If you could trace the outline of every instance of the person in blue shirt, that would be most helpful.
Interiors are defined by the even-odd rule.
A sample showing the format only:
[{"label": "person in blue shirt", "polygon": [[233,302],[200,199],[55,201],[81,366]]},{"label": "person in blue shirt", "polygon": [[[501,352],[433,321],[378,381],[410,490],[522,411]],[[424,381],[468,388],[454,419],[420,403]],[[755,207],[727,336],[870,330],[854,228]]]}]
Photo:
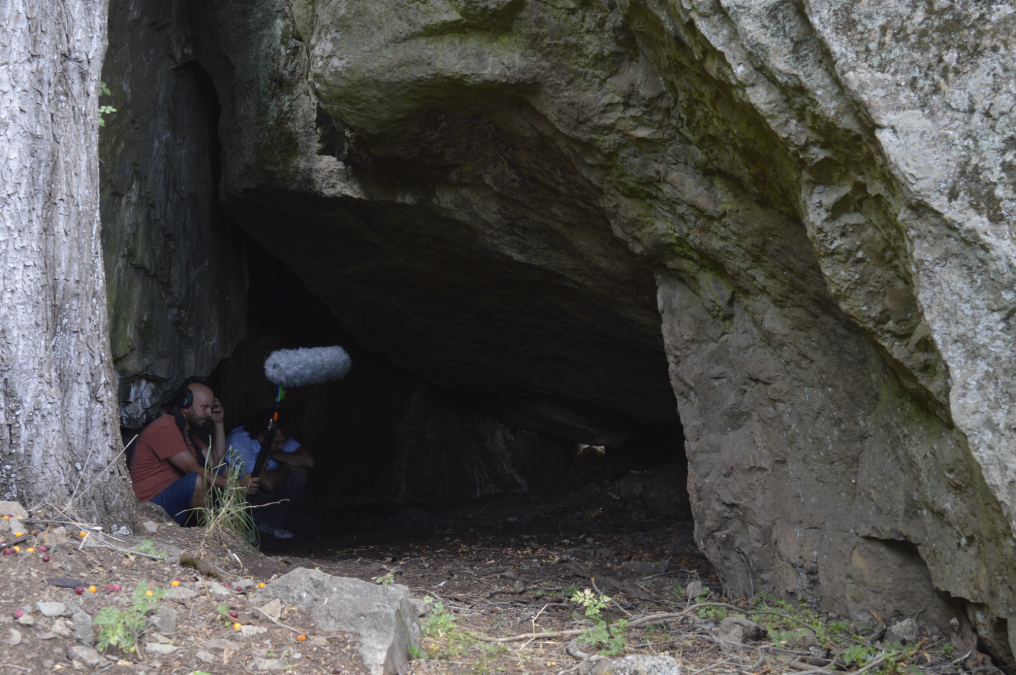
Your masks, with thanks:
[{"label": "person in blue shirt", "polygon": [[[259,490],[250,497],[251,504],[259,507],[252,510],[254,521],[260,531],[281,539],[293,538],[294,534],[284,527],[285,516],[291,502],[301,496],[307,480],[307,471],[314,466],[313,457],[289,433],[284,423],[280,420],[269,450],[269,458],[263,466],[260,476]],[[260,411],[245,425],[234,429],[226,439],[226,460],[232,466],[239,466],[246,476],[252,471],[266,434],[272,411],[265,409]]]}]

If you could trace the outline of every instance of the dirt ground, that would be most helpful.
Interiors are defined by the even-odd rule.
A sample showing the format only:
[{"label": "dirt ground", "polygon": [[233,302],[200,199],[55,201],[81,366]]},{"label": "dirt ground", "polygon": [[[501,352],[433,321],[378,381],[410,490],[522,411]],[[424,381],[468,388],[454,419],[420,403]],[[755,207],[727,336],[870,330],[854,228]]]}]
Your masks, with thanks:
[{"label": "dirt ground", "polygon": [[[175,626],[162,623],[144,629],[137,652],[108,647],[93,673],[254,673],[268,669],[304,673],[366,673],[352,635],[320,635],[303,611],[287,606],[274,622],[259,613],[251,601],[257,586],[301,566],[372,582],[404,584],[418,600],[429,599],[422,658],[413,659],[403,673],[579,673],[581,654],[594,655],[598,647],[572,642],[583,628],[582,609],[570,596],[585,589],[608,597],[611,622],[661,614],[684,615],[625,632],[621,654],[669,655],[676,659],[685,675],[819,671],[843,650],[835,645],[816,645],[817,632],[798,631],[799,618],[787,622],[767,613],[769,636],[737,645],[716,639],[717,624],[730,611],[716,605],[731,602],[751,611],[746,598],[728,598],[705,557],[695,549],[690,519],[654,516],[640,501],[620,498],[604,479],[596,457],[583,457],[559,488],[544,495],[523,495],[448,509],[410,509],[388,514],[352,509],[340,515],[294,511],[295,539],[264,541],[261,554],[206,536],[202,530],[160,523],[157,532],[136,536],[112,536],[70,524],[26,520],[15,528],[24,531],[20,552],[0,559],[0,673],[47,672],[77,667],[73,661],[75,604],[94,619],[103,607],[128,610],[142,581],[159,596],[160,621],[168,608],[175,612]],[[895,673],[907,666],[941,674],[990,665],[986,658],[956,662],[945,638],[929,635],[908,656],[906,647],[895,653],[891,670],[884,661],[869,668]],[[221,571],[222,583],[180,565],[181,551],[201,555]],[[43,618],[35,602],[58,601],[68,607],[63,617]],[[842,625],[860,645],[880,626]],[[697,581],[705,586],[697,592],[693,607],[684,590]],[[84,588],[83,594],[53,584],[57,577]],[[35,624],[29,627],[13,619],[19,607]],[[832,618],[811,613],[806,618],[818,623]],[[38,546],[46,544],[50,560],[44,563]],[[167,560],[161,561],[137,554],[139,550]]]}]

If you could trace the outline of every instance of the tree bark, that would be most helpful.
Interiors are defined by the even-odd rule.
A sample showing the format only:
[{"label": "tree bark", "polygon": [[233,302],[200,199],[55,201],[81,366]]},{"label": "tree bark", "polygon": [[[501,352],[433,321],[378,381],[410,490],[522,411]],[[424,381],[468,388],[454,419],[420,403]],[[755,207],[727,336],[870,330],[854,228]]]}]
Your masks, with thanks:
[{"label": "tree bark", "polygon": [[18,500],[33,508],[48,503],[62,507],[71,501],[78,516],[108,525],[124,521],[133,504],[122,458],[114,461],[122,448],[110,350],[98,202],[98,131],[99,77],[106,46],[107,0],[62,0],[58,2],[0,0],[0,183],[0,498]]}]

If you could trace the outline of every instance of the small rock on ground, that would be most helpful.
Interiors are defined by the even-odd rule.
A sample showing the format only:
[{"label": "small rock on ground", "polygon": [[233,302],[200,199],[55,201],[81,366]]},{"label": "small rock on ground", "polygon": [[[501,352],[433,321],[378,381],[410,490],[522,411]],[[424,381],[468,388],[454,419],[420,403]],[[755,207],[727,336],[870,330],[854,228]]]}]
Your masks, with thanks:
[{"label": "small rock on ground", "polygon": [[619,659],[599,661],[591,671],[591,675],[680,675],[680,667],[674,658],[667,656],[634,655]]},{"label": "small rock on ground", "polygon": [[894,624],[890,627],[886,636],[886,640],[891,642],[912,643],[916,641],[919,633],[919,627],[916,621],[910,617]]},{"label": "small rock on ground", "polygon": [[700,581],[695,580],[689,583],[685,589],[685,594],[689,601],[695,601],[698,597],[704,591],[708,592],[709,589]]},{"label": "small rock on ground", "polygon": [[63,615],[66,610],[66,606],[62,603],[56,602],[37,602],[35,606],[45,617],[58,617]]},{"label": "small rock on ground", "polygon": [[149,642],[145,644],[145,651],[151,653],[167,655],[175,652],[178,648],[172,645],[155,642]]},{"label": "small rock on ground", "polygon": [[158,608],[158,611],[147,619],[149,625],[161,634],[168,635],[176,632],[177,624],[177,614],[176,610],[166,606]]},{"label": "small rock on ground", "polygon": [[763,627],[756,623],[742,617],[727,617],[722,620],[718,632],[718,636],[721,640],[732,643],[738,643],[761,640],[766,637],[767,632]]},{"label": "small rock on ground", "polygon": [[18,630],[11,628],[9,631],[7,639],[6,638],[5,643],[11,646],[15,646],[20,644],[22,640],[21,634]]},{"label": "small rock on ground", "polygon": [[74,632],[61,617],[54,621],[51,632],[60,637],[67,638],[74,636]]},{"label": "small rock on ground", "polygon": [[67,649],[67,657],[72,661],[77,661],[91,668],[94,668],[107,663],[105,658],[94,649],[87,646],[74,645]]},{"label": "small rock on ground", "polygon": [[285,669],[285,665],[283,661],[279,659],[263,659],[255,657],[254,661],[258,669],[270,671],[283,670]]}]

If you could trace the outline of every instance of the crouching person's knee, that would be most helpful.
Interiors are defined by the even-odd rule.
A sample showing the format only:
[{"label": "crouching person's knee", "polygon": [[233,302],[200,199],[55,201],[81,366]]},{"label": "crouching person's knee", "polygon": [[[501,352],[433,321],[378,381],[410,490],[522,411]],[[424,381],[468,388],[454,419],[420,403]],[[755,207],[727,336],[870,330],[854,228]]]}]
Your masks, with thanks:
[{"label": "crouching person's knee", "polygon": [[287,476],[284,483],[284,486],[286,490],[297,494],[302,493],[307,481],[307,473],[303,470],[292,470]]},{"label": "crouching person's knee", "polygon": [[197,472],[193,472],[187,476],[194,479],[194,487],[191,502],[192,506],[204,505],[205,498],[207,493],[206,485],[203,474]]}]

